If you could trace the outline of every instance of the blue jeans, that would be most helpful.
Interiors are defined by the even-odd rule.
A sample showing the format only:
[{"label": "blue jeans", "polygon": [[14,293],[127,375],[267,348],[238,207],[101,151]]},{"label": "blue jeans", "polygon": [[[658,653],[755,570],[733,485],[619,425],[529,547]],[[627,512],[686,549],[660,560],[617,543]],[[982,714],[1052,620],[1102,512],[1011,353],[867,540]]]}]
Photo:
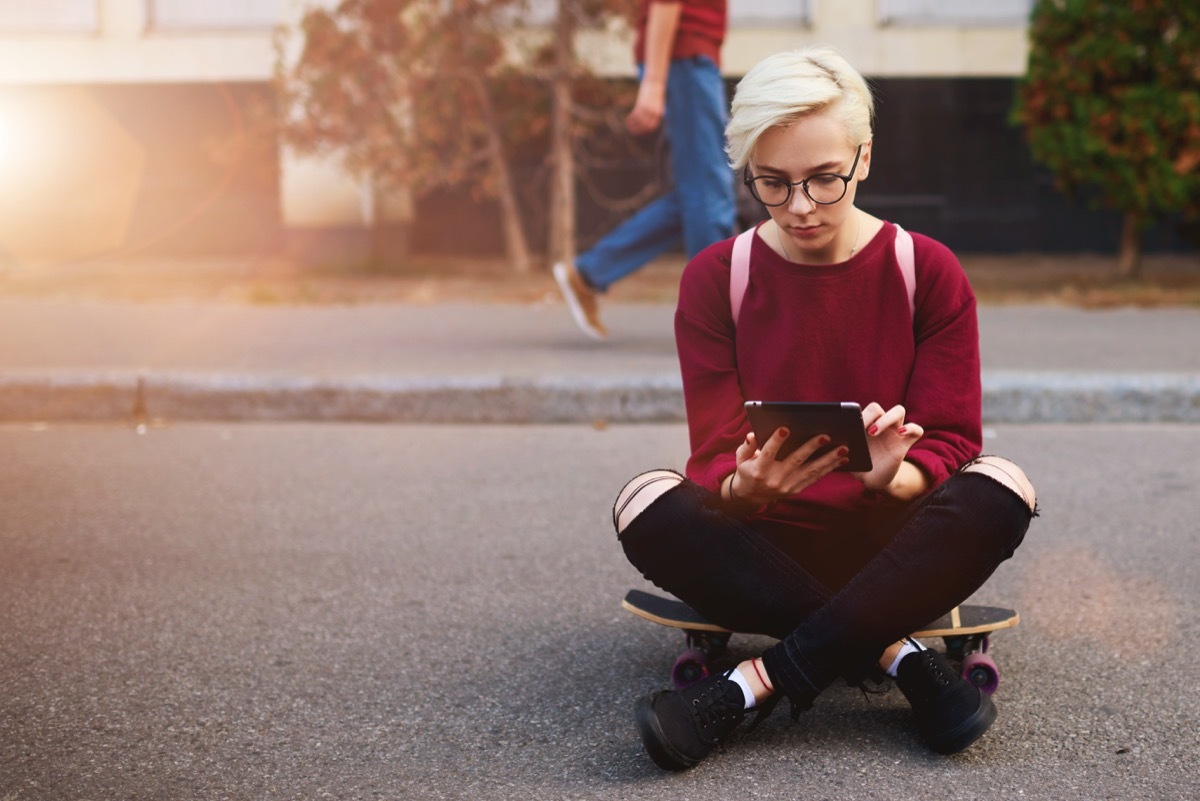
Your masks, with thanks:
[{"label": "blue jeans", "polygon": [[602,238],[593,248],[577,257],[576,268],[591,287],[602,292],[617,281],[682,242],[689,259],[708,246],[732,236],[736,213],[733,176],[724,151],[724,130],[729,113],[724,83],[717,66],[705,56],[672,61],[669,70],[665,117],[665,132],[669,147],[673,186],[668,192],[647,205]]},{"label": "blue jeans", "polygon": [[[686,480],[656,499],[618,534],[626,555],[645,577],[682,600],[714,622],[736,631],[765,633],[781,640],[762,655],[771,682],[800,708],[806,708],[821,691],[840,677],[860,681],[868,675],[887,647],[945,613],[969,597],[1020,544],[1034,514],[1023,499],[991,477],[975,472],[958,472],[920,499],[862,521],[861,529],[832,532],[831,541],[849,544],[854,565],[847,575],[838,570],[819,576],[785,550],[787,539],[769,523],[732,516],[718,496]],[[791,526],[790,538],[813,536]]]}]

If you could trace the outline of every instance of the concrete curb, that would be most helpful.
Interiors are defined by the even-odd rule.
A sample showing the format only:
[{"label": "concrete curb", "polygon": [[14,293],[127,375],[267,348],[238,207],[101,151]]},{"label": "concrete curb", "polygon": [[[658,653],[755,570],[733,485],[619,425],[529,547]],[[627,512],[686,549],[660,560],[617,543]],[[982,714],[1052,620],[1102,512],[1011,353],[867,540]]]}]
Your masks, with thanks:
[{"label": "concrete curb", "polygon": [[998,422],[1200,422],[1200,376],[1180,373],[1101,373],[985,372],[983,379],[985,420]]},{"label": "concrete curb", "polygon": [[[461,423],[671,422],[685,419],[679,377],[661,375],[588,377],[518,378],[499,376],[445,377],[401,377],[367,376],[338,379],[319,379],[290,376],[127,372],[26,373],[0,376],[0,421],[13,422],[166,420],[171,421],[347,421]],[[983,374],[984,414],[986,422],[1200,422],[1200,377],[1177,373],[1064,373],[994,371]]]}]

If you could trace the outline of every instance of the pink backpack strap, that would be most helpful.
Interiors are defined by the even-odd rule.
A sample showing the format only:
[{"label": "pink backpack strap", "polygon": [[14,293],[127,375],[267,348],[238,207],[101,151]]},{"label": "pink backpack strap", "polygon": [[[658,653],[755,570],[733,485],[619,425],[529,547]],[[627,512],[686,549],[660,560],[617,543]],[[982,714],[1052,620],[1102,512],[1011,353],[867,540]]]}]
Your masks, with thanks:
[{"label": "pink backpack strap", "polygon": [[751,228],[738,235],[734,241],[731,260],[730,283],[730,292],[731,312],[733,321],[736,327],[742,303],[748,284],[749,263],[755,228]]},{"label": "pink backpack strap", "polygon": [[[730,282],[730,298],[732,319],[736,327],[748,280],[750,256],[755,228],[752,228],[738,235],[734,241],[731,261]],[[896,223],[895,253],[906,290],[910,315],[915,321],[915,295],[916,287],[915,264],[915,250],[912,236]]]},{"label": "pink backpack strap", "polygon": [[910,234],[896,223],[896,235],[895,246],[896,256],[906,289],[910,315],[915,321],[915,292],[916,288],[915,265],[915,253],[913,240]]}]

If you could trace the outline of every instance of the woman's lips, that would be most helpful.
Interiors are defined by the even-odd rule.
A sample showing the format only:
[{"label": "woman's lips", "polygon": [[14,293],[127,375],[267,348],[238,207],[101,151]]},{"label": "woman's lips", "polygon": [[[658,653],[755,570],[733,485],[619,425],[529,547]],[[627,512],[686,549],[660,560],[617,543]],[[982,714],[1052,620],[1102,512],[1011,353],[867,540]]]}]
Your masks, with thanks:
[{"label": "woman's lips", "polygon": [[798,238],[810,238],[819,234],[823,227],[819,225],[802,227],[796,226],[790,226],[788,229],[791,235]]}]

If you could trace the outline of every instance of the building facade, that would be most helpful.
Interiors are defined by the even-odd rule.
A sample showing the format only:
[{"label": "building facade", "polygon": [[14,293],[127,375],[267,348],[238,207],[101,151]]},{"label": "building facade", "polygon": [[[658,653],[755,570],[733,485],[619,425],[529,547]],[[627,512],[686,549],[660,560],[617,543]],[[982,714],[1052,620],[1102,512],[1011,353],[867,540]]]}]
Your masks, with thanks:
[{"label": "building facade", "polygon": [[[369,247],[371,225],[387,221],[388,211],[331,159],[300,158],[252,134],[269,105],[278,28],[293,28],[308,4],[302,0],[0,0],[0,259],[21,263],[127,254],[183,256],[280,252],[353,256]],[[964,250],[1115,250],[1116,227],[1109,216],[1067,203],[1028,157],[1020,133],[1007,122],[1017,77],[1024,71],[1029,0],[730,0],[731,30],[724,53],[724,69],[731,82],[767,53],[819,43],[834,45],[868,76],[878,94],[875,167],[860,196],[863,207]],[[417,251],[472,254],[501,253],[499,227],[477,226],[470,241],[446,219],[444,198],[417,198]],[[632,80],[629,32],[617,25],[581,32],[577,50],[597,72],[614,80]],[[586,198],[581,205],[581,236],[596,236],[613,220]],[[632,164],[614,191],[631,193],[647,180],[645,165]],[[1169,232],[1160,232],[1149,247],[1180,247]],[[537,0],[533,14],[552,19],[553,0]],[[479,220],[493,218],[485,204],[476,210]]]}]

